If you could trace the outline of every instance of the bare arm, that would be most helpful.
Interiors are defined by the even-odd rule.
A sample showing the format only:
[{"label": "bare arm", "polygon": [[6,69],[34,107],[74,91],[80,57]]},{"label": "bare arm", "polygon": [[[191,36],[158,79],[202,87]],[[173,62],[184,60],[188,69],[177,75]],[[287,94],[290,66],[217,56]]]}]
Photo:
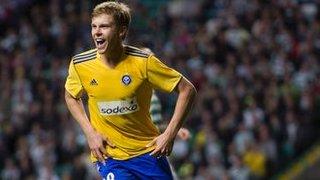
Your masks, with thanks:
[{"label": "bare arm", "polygon": [[81,98],[77,99],[73,97],[66,91],[65,92],[65,100],[68,108],[73,117],[75,118],[81,127],[85,134],[85,135],[89,134],[94,130],[90,123],[89,119],[86,113],[85,112],[83,104]]},{"label": "bare arm", "polygon": [[177,90],[179,94],[177,100],[175,110],[173,115],[168,126],[165,131],[171,138],[175,138],[179,130],[182,126],[187,115],[190,111],[194,101],[196,93],[196,91],[194,87],[189,81],[184,78],[182,78],[178,85]]},{"label": "bare arm", "polygon": [[81,127],[83,131],[86,136],[89,146],[93,154],[99,161],[104,162],[105,157],[103,156],[107,156],[107,154],[103,144],[105,140],[110,146],[113,146],[109,141],[97,132],[96,132],[92,126],[86,113],[85,112],[83,104],[81,100],[82,99],[77,99],[73,97],[66,90],[65,92],[65,99],[67,106],[73,117],[74,117]]},{"label": "bare arm", "polygon": [[196,92],[196,91],[193,85],[187,79],[183,78],[182,78],[176,88],[176,89],[179,94],[178,96],[174,113],[166,129],[163,134],[162,134],[156,138],[150,143],[147,145],[150,146],[157,144],[155,150],[150,154],[153,155],[169,155],[171,152],[173,144],[173,142],[180,128],[181,128],[188,113],[190,111],[195,98]]},{"label": "bare arm", "polygon": [[[178,132],[177,135],[177,136],[183,140],[187,140],[191,137],[191,133],[190,132],[187,128],[181,127]],[[169,123],[164,123],[160,124],[156,124],[161,133],[164,132],[168,124]]]}]

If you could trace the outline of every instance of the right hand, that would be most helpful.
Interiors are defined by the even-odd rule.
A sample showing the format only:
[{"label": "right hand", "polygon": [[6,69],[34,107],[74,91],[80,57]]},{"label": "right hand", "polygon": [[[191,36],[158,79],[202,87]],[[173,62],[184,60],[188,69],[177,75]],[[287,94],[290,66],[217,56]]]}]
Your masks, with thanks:
[{"label": "right hand", "polygon": [[90,149],[94,157],[96,157],[100,162],[105,163],[105,159],[111,156],[106,151],[107,146],[109,146],[112,148],[116,147],[115,146],[110,140],[103,136],[99,133],[95,131],[92,131],[91,133],[87,135],[87,139],[89,146]]}]

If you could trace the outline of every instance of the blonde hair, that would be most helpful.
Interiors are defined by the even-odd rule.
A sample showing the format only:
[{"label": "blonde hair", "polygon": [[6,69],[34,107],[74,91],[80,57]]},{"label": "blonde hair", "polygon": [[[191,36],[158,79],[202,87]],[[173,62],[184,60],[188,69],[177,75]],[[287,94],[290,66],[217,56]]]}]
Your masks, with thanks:
[{"label": "blonde hair", "polygon": [[126,4],[119,2],[109,1],[98,4],[94,9],[91,15],[92,18],[102,14],[105,14],[112,15],[115,21],[117,26],[120,27],[124,26],[128,30],[131,19],[130,9]]}]

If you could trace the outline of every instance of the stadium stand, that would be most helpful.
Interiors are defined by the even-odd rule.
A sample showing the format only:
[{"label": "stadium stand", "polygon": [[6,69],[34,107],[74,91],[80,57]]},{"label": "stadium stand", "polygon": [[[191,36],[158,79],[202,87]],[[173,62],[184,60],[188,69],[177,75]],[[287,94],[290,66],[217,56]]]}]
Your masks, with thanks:
[{"label": "stadium stand", "polygon": [[[126,43],[139,46],[147,46],[165,62],[179,70],[195,84],[199,92],[197,102],[185,125],[192,133],[192,138],[187,141],[177,139],[170,159],[181,179],[223,179],[228,177],[232,179],[267,179],[281,172],[297,158],[304,154],[319,139],[320,113],[320,5],[318,1],[296,0],[271,1],[253,0],[198,0],[160,0],[156,1],[140,0],[127,0],[133,11],[133,24]],[[73,0],[1,0],[0,6],[0,179],[99,179],[87,156],[88,149],[85,138],[77,124],[72,120],[64,102],[64,83],[70,58],[75,54],[92,47],[90,36],[90,10],[99,1]],[[173,96],[159,94],[164,111],[163,117],[168,118],[173,110]]]}]

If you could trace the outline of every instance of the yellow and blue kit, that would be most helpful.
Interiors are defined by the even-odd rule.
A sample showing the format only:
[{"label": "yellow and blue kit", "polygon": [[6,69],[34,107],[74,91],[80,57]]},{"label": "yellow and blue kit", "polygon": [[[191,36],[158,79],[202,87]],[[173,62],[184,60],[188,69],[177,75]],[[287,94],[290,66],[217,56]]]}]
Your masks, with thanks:
[{"label": "yellow and blue kit", "polygon": [[[132,158],[152,151],[155,147],[146,147],[147,144],[160,134],[157,128],[151,121],[149,110],[151,97],[153,88],[166,92],[172,92],[182,77],[180,73],[167,66],[154,56],[143,51],[135,47],[124,45],[125,54],[119,64],[113,68],[108,67],[101,59],[100,54],[94,49],[84,52],[73,57],[69,67],[69,72],[65,86],[66,90],[75,98],[80,98],[82,92],[87,93],[90,119],[92,125],[96,130],[115,144],[116,148],[107,148],[107,151],[114,160],[127,160]],[[92,161],[97,161],[93,156]]]}]

